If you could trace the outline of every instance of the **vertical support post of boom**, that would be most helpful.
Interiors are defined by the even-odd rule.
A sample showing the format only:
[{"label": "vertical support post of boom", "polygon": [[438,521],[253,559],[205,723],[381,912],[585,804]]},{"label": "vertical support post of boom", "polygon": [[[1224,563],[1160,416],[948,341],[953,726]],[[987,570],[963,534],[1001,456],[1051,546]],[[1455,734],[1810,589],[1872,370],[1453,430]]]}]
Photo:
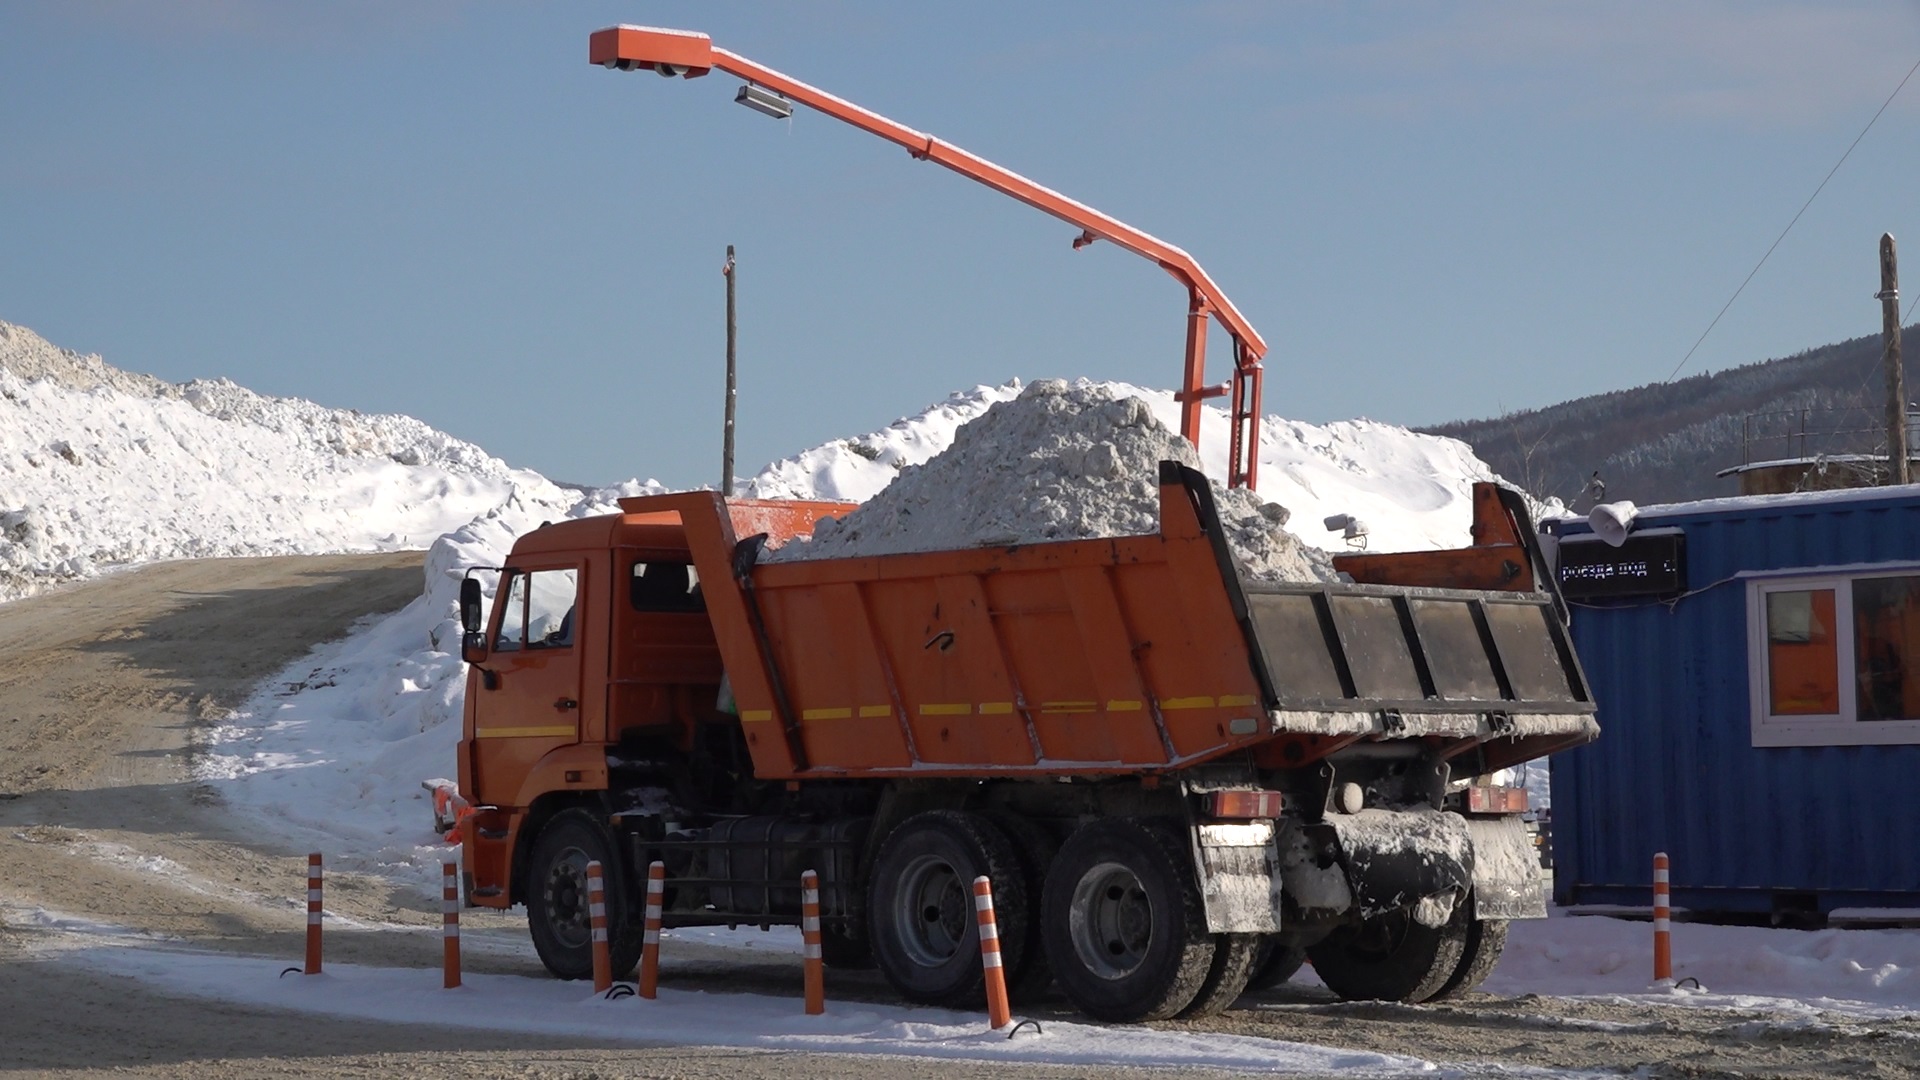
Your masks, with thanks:
[{"label": "vertical support post of boom", "polygon": [[730,244],[727,249],[723,274],[726,279],[725,328],[726,332],[726,365],[723,452],[723,479],[720,491],[725,498],[734,495],[734,464],[736,396],[736,268],[734,246]]},{"label": "vertical support post of boom", "polygon": [[1199,446],[1203,398],[1209,396],[1203,384],[1208,323],[1212,313],[1211,305],[1197,289],[1189,289],[1190,299],[1182,390],[1176,397],[1181,406],[1181,435],[1198,450]]},{"label": "vertical support post of boom", "polygon": [[1261,381],[1263,372],[1257,358],[1246,343],[1236,338],[1236,361],[1231,390],[1232,399],[1229,474],[1229,487],[1255,489],[1257,482],[1258,425],[1261,419],[1259,414],[1262,391]]},{"label": "vertical support post of boom", "polygon": [[1895,240],[1889,232],[1880,238],[1881,290],[1877,295],[1883,305],[1883,329],[1884,359],[1887,387],[1888,474],[1887,483],[1904,485],[1910,482],[1906,410],[1907,404],[1901,348],[1901,333]]}]

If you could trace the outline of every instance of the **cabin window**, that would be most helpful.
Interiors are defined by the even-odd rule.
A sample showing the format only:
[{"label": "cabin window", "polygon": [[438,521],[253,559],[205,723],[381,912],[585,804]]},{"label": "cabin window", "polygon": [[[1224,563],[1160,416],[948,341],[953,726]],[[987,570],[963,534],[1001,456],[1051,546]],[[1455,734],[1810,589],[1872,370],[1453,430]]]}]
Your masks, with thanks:
[{"label": "cabin window", "polygon": [[492,651],[516,651],[522,648],[525,640],[527,574],[509,571],[498,593],[496,602],[503,607],[499,630]]},{"label": "cabin window", "polygon": [[629,594],[632,607],[641,612],[703,612],[705,608],[697,571],[689,562],[671,560],[635,561],[631,570]]},{"label": "cabin window", "polygon": [[1793,580],[1759,580],[1750,585],[1750,664],[1753,699],[1753,741],[1756,746],[1897,744],[1920,743],[1920,575],[1876,573]]},{"label": "cabin window", "polygon": [[516,651],[522,649],[563,648],[573,645],[578,571],[570,569],[508,572],[502,582],[498,603],[504,605],[500,625],[493,651]]}]

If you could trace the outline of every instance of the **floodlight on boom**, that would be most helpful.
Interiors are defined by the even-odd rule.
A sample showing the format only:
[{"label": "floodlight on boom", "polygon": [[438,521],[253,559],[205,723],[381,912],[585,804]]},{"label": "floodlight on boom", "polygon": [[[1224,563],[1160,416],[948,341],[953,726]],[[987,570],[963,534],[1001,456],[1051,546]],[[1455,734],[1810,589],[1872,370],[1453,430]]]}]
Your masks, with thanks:
[{"label": "floodlight on boom", "polygon": [[755,111],[776,119],[787,119],[793,115],[793,105],[790,100],[781,95],[750,84],[744,84],[739,88],[734,101]]}]

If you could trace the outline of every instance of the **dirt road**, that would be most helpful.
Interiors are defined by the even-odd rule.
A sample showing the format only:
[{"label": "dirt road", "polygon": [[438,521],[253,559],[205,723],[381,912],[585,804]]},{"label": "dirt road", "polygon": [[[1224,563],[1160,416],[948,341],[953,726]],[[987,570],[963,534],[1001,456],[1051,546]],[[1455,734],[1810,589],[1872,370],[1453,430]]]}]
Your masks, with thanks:
[{"label": "dirt road", "polygon": [[[0,1071],[68,1076],[96,1073],[219,1077],[351,1075],[493,1076],[904,1077],[926,1074],[932,1062],[622,1044],[338,1020],[164,995],[45,958],[50,912],[176,938],[196,948],[297,958],[305,920],[295,899],[305,859],[258,835],[190,776],[196,731],[244,698],[254,685],[367,614],[396,609],[420,591],[418,555],[204,561],[166,564],[0,607]],[[1462,1062],[1614,1069],[1654,1077],[1789,1076],[1920,1077],[1920,1023],[1826,1019],[1788,1026],[1769,1016],[1604,1002],[1477,996],[1459,1005],[1434,1008],[1339,1004],[1323,991],[1283,988],[1211,1020],[1168,1028],[1249,1034]],[[329,878],[328,909],[361,922],[426,928],[438,920],[419,898],[378,879],[336,873]],[[375,929],[330,933],[329,959],[433,967],[439,945],[427,933]],[[793,993],[792,963],[776,958],[697,975],[697,958],[669,973],[681,986]],[[1086,1070],[938,1063],[942,1077],[1058,1077]],[[537,974],[525,950],[475,950],[469,970]],[[838,999],[888,998],[873,974],[832,972],[829,992]],[[469,913],[477,945],[490,929],[520,935],[516,920]],[[1069,1018],[1062,1006],[1028,1011]]]}]

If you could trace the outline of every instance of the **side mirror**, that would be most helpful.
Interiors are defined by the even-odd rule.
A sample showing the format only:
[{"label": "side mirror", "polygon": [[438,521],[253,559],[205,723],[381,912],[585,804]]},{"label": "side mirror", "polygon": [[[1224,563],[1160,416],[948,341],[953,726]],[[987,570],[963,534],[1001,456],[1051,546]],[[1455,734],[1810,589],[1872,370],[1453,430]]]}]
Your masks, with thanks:
[{"label": "side mirror", "polygon": [[463,630],[462,657],[466,663],[477,664],[485,660],[487,652],[483,622],[483,597],[480,583],[476,578],[468,577],[462,580],[459,599],[460,617]]}]

